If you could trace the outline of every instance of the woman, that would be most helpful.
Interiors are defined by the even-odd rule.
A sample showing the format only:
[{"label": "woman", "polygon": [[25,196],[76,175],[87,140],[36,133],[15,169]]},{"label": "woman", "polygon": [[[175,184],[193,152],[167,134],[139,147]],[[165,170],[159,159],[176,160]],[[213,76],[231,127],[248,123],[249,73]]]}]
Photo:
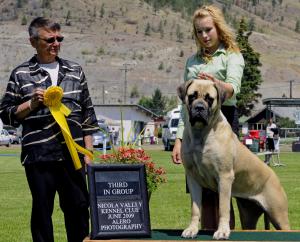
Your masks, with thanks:
[{"label": "woman", "polygon": [[[222,105],[221,109],[231,126],[234,132],[238,135],[238,115],[236,105],[236,95],[240,92],[241,82],[244,66],[244,60],[236,43],[232,32],[225,21],[222,12],[216,6],[204,6],[196,10],[193,17],[193,30],[196,43],[198,50],[195,54],[188,58],[185,68],[184,81],[197,78],[210,80],[222,86],[226,92],[226,100]],[[202,229],[216,229],[218,224],[218,198],[217,194],[204,189],[202,203]],[[182,136],[183,136],[185,111],[183,108],[182,113],[182,118],[179,123],[176,139],[172,155],[173,162],[180,165],[182,162],[180,153]],[[234,217],[232,208],[231,227],[234,227]]]}]

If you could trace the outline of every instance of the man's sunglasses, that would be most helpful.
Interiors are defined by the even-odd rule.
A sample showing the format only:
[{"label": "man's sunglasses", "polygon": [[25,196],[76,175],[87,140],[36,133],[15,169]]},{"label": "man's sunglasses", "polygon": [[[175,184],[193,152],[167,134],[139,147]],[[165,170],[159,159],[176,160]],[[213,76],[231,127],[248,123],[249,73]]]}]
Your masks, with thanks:
[{"label": "man's sunglasses", "polygon": [[61,42],[65,39],[64,38],[63,36],[58,36],[56,37],[51,37],[46,39],[40,38],[39,39],[43,40],[49,44],[51,44],[55,42],[55,40],[60,43]]}]

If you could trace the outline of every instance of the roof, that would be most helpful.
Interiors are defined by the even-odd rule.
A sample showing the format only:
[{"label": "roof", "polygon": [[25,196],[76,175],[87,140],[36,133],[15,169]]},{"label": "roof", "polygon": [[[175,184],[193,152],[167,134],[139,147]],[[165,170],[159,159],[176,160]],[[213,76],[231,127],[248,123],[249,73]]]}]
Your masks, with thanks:
[{"label": "roof", "polygon": [[[256,123],[265,119],[267,119],[267,117],[275,117],[273,116],[279,117],[283,117],[281,112],[281,114],[280,114],[271,109],[272,105],[274,107],[299,107],[300,105],[300,98],[267,98],[262,100],[262,104],[266,105],[265,108],[261,109],[255,113],[250,116],[252,117],[246,117],[244,116],[239,119],[240,123]],[[268,114],[269,111],[269,116]]]},{"label": "roof", "polygon": [[263,104],[269,106],[278,106],[285,107],[290,106],[288,107],[295,106],[300,106],[300,98],[267,98],[262,100]]},{"label": "roof", "polygon": [[[266,119],[266,115],[267,109],[266,107],[258,111],[246,119],[245,118],[244,123],[258,123],[258,122]],[[281,115],[276,112],[272,110],[267,110],[273,114],[270,116],[282,117]]]},{"label": "roof", "polygon": [[154,118],[158,118],[161,116],[159,115],[158,115],[150,110],[140,105],[136,104],[96,104],[93,106],[98,107],[123,107],[136,108],[141,111],[144,112]]}]

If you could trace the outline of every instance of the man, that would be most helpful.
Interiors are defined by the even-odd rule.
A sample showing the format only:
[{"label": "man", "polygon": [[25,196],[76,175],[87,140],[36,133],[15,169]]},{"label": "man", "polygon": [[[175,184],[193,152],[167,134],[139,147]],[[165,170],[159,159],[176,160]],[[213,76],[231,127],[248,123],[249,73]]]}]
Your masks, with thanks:
[{"label": "man", "polygon": [[[30,43],[37,53],[28,61],[22,64],[13,70],[8,83],[7,88],[0,107],[0,116],[4,123],[14,126],[23,125],[21,161],[25,168],[26,176],[32,195],[32,204],[31,227],[33,242],[54,242],[51,216],[53,211],[55,192],[58,191],[60,206],[64,214],[66,231],[69,242],[81,242],[88,235],[89,229],[88,193],[86,183],[84,167],[76,171],[66,145],[60,128],[52,116],[48,108],[43,105],[44,93],[48,86],[59,86],[65,91],[61,102],[71,110],[71,114],[66,118],[73,138],[77,143],[88,150],[92,150],[92,133],[97,131],[97,121],[89,93],[85,76],[80,66],[73,62],[59,58],[58,54],[63,37],[60,31],[60,25],[46,18],[38,17],[33,20],[29,27]],[[90,158],[80,156],[82,164],[91,162]]]},{"label": "man", "polygon": [[266,148],[269,150],[274,150],[274,144],[273,140],[274,136],[274,129],[278,128],[277,127],[275,123],[274,123],[272,118],[270,118],[266,128],[267,143],[268,147]]},{"label": "man", "polygon": [[[274,143],[274,131],[277,127],[275,123],[274,123],[272,118],[270,118],[267,125],[266,130],[266,150],[269,151],[274,152],[275,148]],[[271,154],[266,154],[265,156],[265,160],[264,162],[268,165],[270,164],[270,160],[272,156]]]}]

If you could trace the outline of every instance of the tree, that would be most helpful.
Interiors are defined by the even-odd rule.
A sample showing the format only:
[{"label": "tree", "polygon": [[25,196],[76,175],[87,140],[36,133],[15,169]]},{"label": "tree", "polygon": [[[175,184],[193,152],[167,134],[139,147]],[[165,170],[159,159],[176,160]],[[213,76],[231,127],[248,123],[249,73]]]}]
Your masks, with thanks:
[{"label": "tree", "polygon": [[70,22],[71,16],[71,12],[72,11],[68,10],[67,15],[65,19],[65,22],[66,26],[71,26],[71,20]]},{"label": "tree", "polygon": [[98,8],[94,7],[93,15],[93,19],[92,19],[94,22],[97,16],[97,9]]},{"label": "tree", "polygon": [[166,97],[162,95],[161,91],[157,88],[154,90],[154,94],[153,92],[152,97],[147,97],[143,96],[139,101],[138,104],[150,110],[158,115],[165,115],[167,99]]},{"label": "tree", "polygon": [[300,20],[297,20],[295,28],[295,31],[298,33],[300,33]]},{"label": "tree", "polygon": [[232,0],[223,0],[224,8],[226,9],[224,9],[227,13],[227,10],[230,10],[232,5]]},{"label": "tree", "polygon": [[159,5],[157,1],[155,1],[153,5],[154,15],[157,15],[157,13],[159,9]]},{"label": "tree", "polygon": [[174,108],[178,107],[178,96],[174,95],[175,96],[167,97],[166,100],[166,108],[167,112],[169,110],[175,109]]},{"label": "tree", "polygon": [[139,92],[137,86],[138,85],[134,85],[132,88],[131,92],[130,93],[130,98],[138,98],[139,96]]},{"label": "tree", "polygon": [[[174,11],[184,13],[182,12],[186,12],[189,16],[190,15],[194,12],[194,10],[198,8],[198,6],[205,5],[209,5],[213,3],[213,1],[211,0],[164,0],[144,0],[144,1],[153,6],[155,12],[164,7],[171,7]],[[232,2],[232,0],[224,0],[227,2]]]},{"label": "tree", "polygon": [[158,70],[163,70],[164,69],[164,65],[163,62],[160,62],[159,67],[158,65]]},{"label": "tree", "polygon": [[273,10],[275,8],[277,3],[276,0],[272,0],[272,4]]},{"label": "tree", "polygon": [[241,92],[237,96],[237,105],[239,112],[239,116],[243,115],[248,116],[251,114],[251,110],[254,108],[254,104],[258,102],[258,99],[262,96],[258,91],[259,86],[262,82],[262,77],[259,68],[262,65],[259,59],[260,54],[254,51],[249,42],[249,37],[252,32],[248,32],[247,25],[244,19],[241,19],[239,26],[237,37],[236,39],[240,49],[245,61],[245,66],[243,75],[241,83]]},{"label": "tree", "polygon": [[152,101],[151,97],[148,97],[142,96],[138,103],[140,105],[150,110],[151,110],[152,106]]},{"label": "tree", "polygon": [[181,29],[179,24],[177,24],[176,31],[177,41],[179,42],[183,42],[183,32],[182,34]]},{"label": "tree", "polygon": [[159,23],[158,30],[160,34],[160,38],[163,39],[164,37],[163,23],[161,20]]},{"label": "tree", "polygon": [[179,57],[183,57],[184,55],[184,51],[182,49],[179,54]]},{"label": "tree", "polygon": [[22,8],[22,0],[17,0],[17,8]]},{"label": "tree", "polygon": [[165,111],[166,103],[166,99],[162,94],[160,90],[161,89],[156,88],[154,91],[154,94],[152,96],[152,106],[151,110],[155,113],[159,115],[163,115]]},{"label": "tree", "polygon": [[21,21],[21,25],[27,25],[27,19],[25,15],[24,14]]},{"label": "tree", "polygon": [[45,8],[50,8],[50,0],[43,0],[42,2],[42,6],[40,7]]},{"label": "tree", "polygon": [[148,22],[145,29],[145,34],[146,36],[150,36],[151,27],[149,22]]},{"label": "tree", "polygon": [[250,31],[254,31],[255,29],[255,19],[253,18],[251,18],[248,23],[248,30]]},{"label": "tree", "polygon": [[100,17],[103,18],[105,13],[104,4],[104,2],[101,6],[100,13]]},{"label": "tree", "polygon": [[278,117],[277,119],[277,123],[278,127],[283,128],[295,128],[298,126],[295,123],[295,121],[290,119],[287,117]]}]

